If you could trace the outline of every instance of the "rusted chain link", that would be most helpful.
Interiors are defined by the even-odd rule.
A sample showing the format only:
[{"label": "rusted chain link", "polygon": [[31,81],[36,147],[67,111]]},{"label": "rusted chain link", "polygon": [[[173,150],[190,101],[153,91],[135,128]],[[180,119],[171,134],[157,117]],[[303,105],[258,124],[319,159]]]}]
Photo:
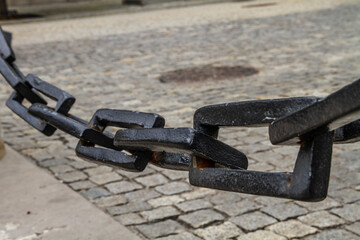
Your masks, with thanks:
[{"label": "rusted chain link", "polygon": [[[136,172],[143,171],[149,163],[165,168],[185,171],[189,171],[190,183],[196,186],[253,194],[289,198],[306,201],[320,201],[326,197],[329,181],[333,143],[349,143],[359,141],[360,135],[360,79],[331,94],[327,98],[305,97],[239,102],[207,106],[199,109],[194,113],[194,128],[164,128],[165,119],[157,114],[123,110],[105,109],[98,109],[89,122],[68,113],[75,102],[75,98],[68,93],[44,81],[32,74],[24,76],[14,63],[16,58],[10,44],[11,35],[3,32],[0,27],[0,72],[14,91],[5,104],[14,112],[32,126],[47,136],[51,136],[58,129],[79,139],[75,150],[77,155],[86,160]],[[298,145],[300,149],[298,154],[293,172],[260,172],[247,170],[248,162],[246,155],[240,151],[218,140],[219,127],[269,127],[269,134],[272,144]],[[49,107],[41,94],[58,102],[54,108]],[[109,126],[120,128],[114,135],[105,130]],[[32,104],[28,109],[23,103],[25,99]]]}]

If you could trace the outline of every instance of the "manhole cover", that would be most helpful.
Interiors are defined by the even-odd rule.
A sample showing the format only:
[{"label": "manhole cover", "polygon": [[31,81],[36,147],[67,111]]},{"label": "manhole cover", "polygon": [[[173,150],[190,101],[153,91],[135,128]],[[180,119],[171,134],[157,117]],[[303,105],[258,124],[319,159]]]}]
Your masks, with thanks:
[{"label": "manhole cover", "polygon": [[194,67],[196,68],[181,69],[173,71],[168,72],[163,74],[159,77],[159,81],[163,83],[173,82],[182,83],[196,82],[205,81],[217,81],[226,80],[234,78],[245,77],[253,75],[259,72],[257,69],[251,67],[235,66],[217,66],[205,65],[207,66]]}]

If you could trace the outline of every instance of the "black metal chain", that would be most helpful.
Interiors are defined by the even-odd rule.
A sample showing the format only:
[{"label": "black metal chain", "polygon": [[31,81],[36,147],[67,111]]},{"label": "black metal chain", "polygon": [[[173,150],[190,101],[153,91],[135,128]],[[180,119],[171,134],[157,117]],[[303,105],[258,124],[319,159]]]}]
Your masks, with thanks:
[{"label": "black metal chain", "polygon": [[[164,128],[165,122],[164,118],[157,114],[124,110],[104,109],[97,110],[89,122],[68,113],[75,102],[75,98],[66,92],[44,81],[32,74],[24,76],[15,64],[15,55],[11,47],[11,34],[0,30],[0,72],[14,90],[6,104],[11,110],[33,127],[47,136],[51,136],[58,129],[79,139],[75,150],[77,155],[86,160],[119,168],[128,171],[139,172],[144,170],[148,163],[164,168],[189,171],[190,184],[197,186],[260,195],[281,197],[307,201],[320,201],[326,197],[329,181],[333,143],[350,143],[359,141],[360,133],[360,79],[324,98],[304,97],[237,102],[202,107],[194,113],[194,128]],[[271,144],[296,145],[300,147],[293,172],[263,172],[246,170],[249,163],[245,154],[217,139],[219,128],[224,126],[268,127]],[[49,107],[41,94],[57,102],[55,108]],[[106,131],[107,126],[122,128],[114,135]],[[22,104],[25,99],[32,104],[28,109]]]}]

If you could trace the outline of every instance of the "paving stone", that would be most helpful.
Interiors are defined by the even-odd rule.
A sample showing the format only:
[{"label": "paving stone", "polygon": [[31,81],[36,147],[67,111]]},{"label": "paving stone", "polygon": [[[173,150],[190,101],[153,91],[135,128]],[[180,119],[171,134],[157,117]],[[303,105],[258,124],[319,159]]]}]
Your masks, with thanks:
[{"label": "paving stone", "polygon": [[268,172],[273,170],[274,168],[275,167],[271,165],[263,162],[259,163],[249,165],[249,166],[248,170],[257,171],[261,171]]},{"label": "paving stone", "polygon": [[70,165],[77,169],[81,170],[87,168],[92,168],[96,166],[96,164],[81,160],[77,160],[75,161],[69,162]]},{"label": "paving stone", "polygon": [[173,182],[160,186],[158,186],[154,189],[157,191],[163,194],[168,195],[178,194],[184,192],[190,191],[191,189],[191,188],[187,183],[181,182]]},{"label": "paving stone", "polygon": [[340,189],[342,190],[337,190],[332,193],[331,196],[335,198],[340,200],[345,203],[349,203],[354,202],[360,199],[360,192],[357,191],[352,189]]},{"label": "paving stone", "polygon": [[317,228],[311,227],[300,222],[295,220],[287,220],[289,221],[281,222],[277,223],[268,227],[267,229],[274,232],[287,237],[290,238],[298,238],[306,236],[314,233],[317,232]]},{"label": "paving stone", "polygon": [[72,188],[77,191],[80,190],[82,190],[92,188],[96,186],[95,184],[91,182],[86,180],[87,181],[82,181],[74,182],[70,184],[69,184],[71,188]]},{"label": "paving stone", "polygon": [[138,212],[147,210],[151,209],[151,206],[147,203],[143,201],[139,201],[135,202],[130,202],[127,204],[119,206],[115,206],[107,208],[107,211],[112,215],[118,215],[122,214]]},{"label": "paving stone", "polygon": [[67,172],[74,171],[74,170],[75,169],[70,166],[66,164],[61,164],[63,165],[57,165],[49,168],[52,172],[56,174],[57,173],[63,173]]},{"label": "paving stone", "polygon": [[59,178],[63,181],[67,183],[83,180],[87,179],[87,177],[83,172],[77,171],[74,171],[70,172],[62,173],[58,174],[58,178]]},{"label": "paving stone", "polygon": [[[338,178],[332,174],[330,177],[329,185],[328,190],[328,195],[337,191],[338,190],[343,189],[349,186],[348,184],[341,179]],[[335,156],[332,157],[335,158]]]},{"label": "paving stone", "polygon": [[150,175],[151,174],[155,172],[155,170],[150,168],[148,167],[150,166],[146,167],[144,171],[140,172],[130,172],[122,170],[117,170],[117,172],[121,175],[130,179],[135,178],[142,176]]},{"label": "paving stone", "polygon": [[197,235],[206,240],[207,240],[228,239],[236,237],[243,233],[236,225],[230,222],[223,222],[225,223],[215,226],[210,226],[204,229],[198,229],[194,231],[196,235]]},{"label": "paving stone", "polygon": [[184,199],[179,197],[180,196],[174,195],[172,196],[165,196],[149,200],[148,203],[152,206],[156,208],[157,207],[171,205],[184,201]]},{"label": "paving stone", "polygon": [[89,178],[89,180],[99,185],[103,185],[104,184],[121,180],[122,178],[121,176],[114,172],[108,172],[98,175],[94,175]]},{"label": "paving stone", "polygon": [[95,199],[100,197],[109,196],[110,194],[109,192],[102,188],[92,188],[88,190],[81,193],[85,198],[91,199]]},{"label": "paving stone", "polygon": [[172,220],[165,220],[167,221],[157,222],[159,223],[141,225],[136,227],[145,237],[150,238],[155,238],[159,237],[176,233],[180,233],[184,231],[184,228],[178,223]]},{"label": "paving stone", "polygon": [[306,208],[311,211],[317,211],[329,209],[341,206],[341,204],[333,199],[329,197],[326,198],[326,199],[320,202],[314,202],[316,203],[310,202],[305,202],[297,201],[296,203]]},{"label": "paving stone", "polygon": [[271,217],[260,212],[254,212],[250,213],[244,214],[243,215],[235,217],[230,218],[230,221],[234,223],[243,229],[247,231],[253,231],[257,229],[262,228],[269,225],[274,223],[278,221],[277,220]]},{"label": "paving stone", "polygon": [[166,218],[176,216],[180,214],[180,212],[173,207],[169,206],[164,206],[166,207],[162,207],[148,211],[141,212],[140,215],[144,218],[149,221],[152,221]]},{"label": "paving stone", "polygon": [[224,217],[220,214],[212,210],[198,210],[200,211],[193,212],[185,215],[181,215],[178,219],[190,225],[194,228],[197,228],[205,225],[215,221],[219,221],[224,219]]},{"label": "paving stone", "polygon": [[114,218],[122,224],[126,226],[129,225],[134,225],[141,224],[146,222],[147,221],[138,214],[136,213],[127,213],[129,214],[125,214],[117,216]]},{"label": "paving stone", "polygon": [[259,231],[249,233],[241,236],[236,239],[239,240],[286,240],[286,238],[282,236],[276,234],[272,232],[263,230],[257,230]]},{"label": "paving stone", "polygon": [[297,205],[293,203],[278,203],[280,204],[270,205],[260,210],[280,220],[285,220],[289,218],[295,217],[306,214],[308,211],[304,208],[300,207]]},{"label": "paving stone", "polygon": [[157,240],[199,240],[201,239],[188,232],[183,232],[183,233],[172,235],[170,235],[165,237],[157,238]]},{"label": "paving stone", "polygon": [[178,171],[165,169],[167,170],[161,172],[163,173],[163,174],[171,180],[174,180],[187,179],[189,174],[187,171]]},{"label": "paving stone", "polygon": [[92,176],[99,175],[105,173],[111,172],[112,170],[112,168],[105,166],[98,166],[94,168],[89,168],[84,170],[84,172],[86,172],[90,177]]},{"label": "paving stone", "polygon": [[104,186],[111,192],[115,194],[127,192],[133,191],[139,189],[143,188],[142,187],[141,185],[131,182],[127,181],[123,181],[119,182],[111,183]]},{"label": "paving stone", "polygon": [[332,209],[331,212],[339,216],[348,221],[356,221],[360,220],[360,208],[358,204],[350,204],[345,206],[341,208]]},{"label": "paving stone", "polygon": [[347,225],[345,228],[350,231],[360,236],[360,222],[356,222],[350,225]]},{"label": "paving stone", "polygon": [[253,201],[251,201],[247,199],[241,201],[232,203],[227,203],[220,205],[215,206],[215,210],[216,209],[230,216],[234,216],[238,215],[251,211],[260,209],[263,206]]},{"label": "paving stone", "polygon": [[28,151],[24,151],[25,155],[37,160],[37,161],[41,161],[48,160],[53,158],[53,156],[49,155],[46,149],[29,149]]},{"label": "paving stone", "polygon": [[151,187],[161,185],[167,183],[168,181],[164,176],[158,173],[159,174],[155,174],[143,177],[136,178],[135,181],[136,181],[141,184],[147,187]]},{"label": "paving stone", "polygon": [[324,231],[314,235],[309,236],[305,238],[302,239],[306,240],[354,240],[359,239],[359,237],[345,230],[341,229],[332,229],[334,230]]},{"label": "paving stone", "polygon": [[56,158],[54,159],[46,160],[39,162],[39,165],[43,167],[47,167],[46,168],[54,166],[59,165],[67,164],[69,162],[65,159],[61,158]]},{"label": "paving stone", "polygon": [[242,200],[242,199],[241,195],[237,193],[225,192],[219,192],[219,193],[211,197],[210,200],[213,204],[219,205],[227,203],[239,202],[238,201]]},{"label": "paving stone", "polygon": [[345,221],[340,218],[325,211],[320,211],[322,212],[317,212],[311,213],[307,215],[299,217],[300,218],[297,219],[306,224],[320,228],[325,228],[339,225],[345,223]]},{"label": "paving stone", "polygon": [[279,204],[279,203],[283,203],[290,202],[290,200],[288,199],[272,197],[261,196],[257,196],[253,199],[257,202],[265,206]]},{"label": "paving stone", "polygon": [[128,202],[126,198],[122,195],[114,195],[112,196],[104,197],[100,198],[95,201],[96,205],[100,207],[108,207],[113,206],[120,205],[124,204]]},{"label": "paving stone", "polygon": [[176,207],[177,207],[184,212],[194,211],[197,210],[206,208],[210,208],[212,205],[211,203],[203,199],[195,199],[197,200],[193,200],[184,202],[177,204],[176,203]]},{"label": "paving stone", "polygon": [[160,196],[161,195],[157,192],[151,189],[141,189],[143,190],[139,190],[132,192],[126,193],[125,196],[129,201],[146,201],[150,199],[154,199]]},{"label": "paving stone", "polygon": [[206,196],[213,195],[217,193],[217,191],[213,189],[201,188],[195,188],[194,191],[188,192],[181,194],[181,197],[186,199],[187,200],[191,200],[199,198],[202,198]]}]

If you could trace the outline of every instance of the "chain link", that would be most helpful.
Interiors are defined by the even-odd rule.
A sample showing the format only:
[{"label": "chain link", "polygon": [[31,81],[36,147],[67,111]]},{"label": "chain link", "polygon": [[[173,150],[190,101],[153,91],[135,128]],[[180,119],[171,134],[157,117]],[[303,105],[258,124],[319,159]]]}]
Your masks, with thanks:
[{"label": "chain link", "polygon": [[[123,110],[105,109],[98,109],[89,122],[68,113],[75,102],[75,98],[68,93],[44,81],[32,74],[24,76],[14,63],[16,58],[11,46],[11,34],[0,29],[0,72],[14,91],[6,102],[7,106],[29,124],[47,136],[51,136],[58,129],[78,139],[78,143],[75,150],[77,155],[85,160],[120,168],[127,171],[139,172],[144,170],[148,163],[164,168],[189,172],[190,184],[197,186],[251,194],[288,198],[306,201],[320,201],[326,197],[329,181],[333,143],[350,143],[359,141],[360,133],[360,79],[344,87],[325,98],[305,97],[238,102],[207,106],[198,109],[194,115],[194,128],[164,128],[165,119],[157,114]],[[300,147],[293,172],[262,172],[246,170],[249,163],[245,154],[217,139],[220,127],[268,127],[271,144],[296,145]],[[57,102],[55,108],[49,107],[41,94]],[[114,135],[105,130],[109,126],[120,128]],[[32,104],[28,109],[23,103],[25,99]]]}]

